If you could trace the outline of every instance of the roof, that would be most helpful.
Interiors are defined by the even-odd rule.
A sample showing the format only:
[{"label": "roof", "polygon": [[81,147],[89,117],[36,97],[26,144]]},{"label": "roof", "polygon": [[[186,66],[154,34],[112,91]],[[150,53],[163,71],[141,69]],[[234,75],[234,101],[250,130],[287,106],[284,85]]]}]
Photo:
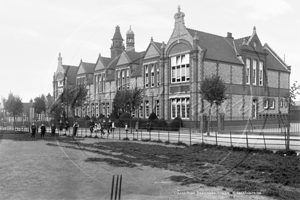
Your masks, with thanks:
[{"label": "roof", "polygon": [[109,63],[114,59],[106,57],[101,57],[103,62],[105,62],[102,64],[105,64],[106,68],[109,64]]},{"label": "roof", "polygon": [[128,56],[132,63],[139,62],[142,58],[145,52],[146,51],[141,52],[137,52],[129,51],[125,53],[128,55],[126,56]]},{"label": "roof", "polygon": [[76,77],[79,67],[75,66],[65,65],[63,65],[63,67],[67,75],[68,81],[71,84],[75,84],[76,82]]},{"label": "roof", "polygon": [[84,65],[86,72],[87,73],[94,73],[94,72],[96,65],[97,64],[92,63],[82,62],[83,66]]},{"label": "roof", "polygon": [[113,36],[112,40],[116,40],[115,39],[119,40],[123,40],[120,30],[120,28],[118,25],[115,30],[114,36]]},{"label": "roof", "polygon": [[237,54],[240,55],[241,55],[241,48],[244,40],[245,38],[246,42],[249,40],[250,36],[246,36],[248,37],[245,37],[237,39],[234,40],[234,44],[236,48]]},{"label": "roof", "polygon": [[157,42],[153,42],[159,50],[160,48],[161,50],[162,43]]},{"label": "roof", "polygon": [[268,44],[265,44],[263,48],[266,49],[269,53],[266,60],[267,64],[267,68],[270,69],[281,71],[289,73],[290,71],[288,66],[273,50]]},{"label": "roof", "polygon": [[187,28],[187,31],[191,34],[189,35],[194,36],[196,32],[199,39],[199,43],[200,47],[205,49],[206,51],[205,58],[215,60],[227,62],[238,64],[242,64],[240,60],[237,58],[232,39],[203,32],[200,31]]}]

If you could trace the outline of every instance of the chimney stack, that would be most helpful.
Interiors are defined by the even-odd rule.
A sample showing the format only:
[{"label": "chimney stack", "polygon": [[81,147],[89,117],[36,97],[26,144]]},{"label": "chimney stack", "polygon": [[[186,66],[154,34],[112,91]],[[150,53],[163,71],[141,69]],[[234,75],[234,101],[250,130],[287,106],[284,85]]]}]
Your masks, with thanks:
[{"label": "chimney stack", "polygon": [[232,34],[233,33],[227,32],[227,38],[229,38],[233,39]]}]

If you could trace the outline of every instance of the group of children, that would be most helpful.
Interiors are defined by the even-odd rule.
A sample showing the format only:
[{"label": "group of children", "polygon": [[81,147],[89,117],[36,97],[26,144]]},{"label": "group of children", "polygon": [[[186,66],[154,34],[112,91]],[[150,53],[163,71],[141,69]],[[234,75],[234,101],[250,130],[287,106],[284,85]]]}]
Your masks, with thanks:
[{"label": "group of children", "polygon": [[105,129],[107,130],[107,134],[110,135],[110,133],[114,133],[114,131],[115,127],[114,122],[113,122],[109,119],[110,120],[106,123],[104,120],[99,122],[100,123],[95,123],[91,118],[90,124],[89,122],[90,128],[90,133],[92,134],[94,131],[95,133],[99,132],[101,133],[101,137],[106,134],[105,133],[104,131]]},{"label": "group of children", "polygon": [[[90,129],[91,135],[93,132],[98,133],[96,132],[101,132],[101,138],[104,134],[105,135],[104,129],[108,130],[107,131],[107,134],[114,133],[115,125],[113,124],[115,123],[110,120],[106,123],[105,121],[99,122],[98,124],[91,120],[89,126],[90,124]],[[36,137],[35,136],[36,132],[38,132],[38,127],[33,123],[32,122],[31,129],[31,139]],[[78,122],[76,121],[73,126],[73,137],[75,137],[77,133],[79,126]],[[43,138],[45,137],[46,129],[45,125],[43,123],[40,127],[41,131],[41,138]],[[50,128],[51,128],[51,137],[55,137],[56,131],[56,127],[54,123],[53,122]],[[59,130],[62,131],[64,127],[67,131],[69,127],[68,123],[66,122],[65,126],[63,126],[63,124],[60,120],[59,126]]]}]

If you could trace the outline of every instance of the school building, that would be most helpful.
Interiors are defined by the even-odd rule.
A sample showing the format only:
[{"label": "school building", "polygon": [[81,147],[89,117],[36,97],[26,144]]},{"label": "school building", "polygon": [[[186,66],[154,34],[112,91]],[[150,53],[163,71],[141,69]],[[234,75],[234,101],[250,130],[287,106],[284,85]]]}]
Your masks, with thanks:
[{"label": "school building", "polygon": [[289,90],[291,67],[284,62],[268,44],[262,44],[255,27],[249,35],[241,38],[235,39],[232,33],[228,33],[221,36],[186,27],[184,18],[185,14],[179,8],[174,16],[174,29],[170,31],[170,38],[166,38],[166,42],[156,42],[151,38],[149,44],[144,51],[135,51],[135,34],[131,28],[127,32],[124,42],[119,25],[115,29],[110,49],[111,53],[110,57],[105,57],[100,54],[95,63],[80,62],[79,66],[72,66],[63,64],[61,54],[59,54],[57,71],[53,74],[53,95],[56,100],[66,85],[85,84],[89,91],[87,103],[82,107],[76,109],[76,115],[82,117],[86,115],[98,117],[101,113],[107,117],[112,111],[112,103],[117,90],[127,90],[135,86],[143,88],[145,92],[143,101],[139,109],[135,112],[135,117],[148,118],[151,112],[155,112],[159,118],[171,120],[179,116],[185,121],[199,121],[200,117],[209,110],[209,104],[202,97],[199,89],[202,81],[207,76],[214,74],[218,75],[226,82],[228,99],[219,107],[218,112],[214,106],[211,112],[215,117],[217,113],[223,114],[226,120],[264,119],[266,116],[275,118],[288,113],[288,103],[284,98]]}]

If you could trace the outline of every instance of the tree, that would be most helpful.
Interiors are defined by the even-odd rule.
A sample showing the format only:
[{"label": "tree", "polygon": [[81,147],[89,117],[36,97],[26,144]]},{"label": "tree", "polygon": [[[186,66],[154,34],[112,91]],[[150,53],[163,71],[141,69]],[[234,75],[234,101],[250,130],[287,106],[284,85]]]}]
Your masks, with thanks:
[{"label": "tree", "polygon": [[289,97],[289,102],[291,106],[295,106],[295,102],[297,95],[300,95],[299,89],[300,91],[300,86],[296,80],[291,87],[287,96],[288,99]]},{"label": "tree", "polygon": [[54,110],[61,109],[58,107],[66,106],[67,108],[70,107],[73,120],[75,117],[75,108],[83,106],[87,96],[88,92],[85,85],[77,85],[73,86],[69,86],[69,87],[64,89],[60,96],[58,98],[52,105],[50,109],[51,114],[52,113],[56,111]]},{"label": "tree", "polygon": [[3,100],[4,104],[4,107],[7,112],[12,116],[13,116],[14,120],[14,129],[15,127],[15,120],[16,116],[17,116],[23,113],[23,105],[22,101],[20,97],[16,95],[13,95],[13,93],[10,93],[7,100],[5,99]]},{"label": "tree", "polygon": [[119,110],[122,113],[126,113],[126,112],[130,114],[130,116],[137,110],[142,102],[143,96],[142,98],[143,92],[143,90],[138,88],[139,87],[135,87],[130,90],[118,90],[115,96],[113,103],[113,113],[115,113],[119,119],[120,115]]},{"label": "tree", "polygon": [[213,75],[209,77],[205,77],[204,81],[201,83],[200,88],[200,92],[203,98],[204,99],[209,102],[210,106],[209,111],[208,133],[209,135],[210,131],[211,115],[211,111],[213,104],[216,104],[218,111],[218,106],[220,106],[227,98],[226,94],[225,93],[227,89],[227,88],[224,81],[221,78],[221,77],[214,74],[215,75]]},{"label": "tree", "polygon": [[39,96],[41,97],[36,97],[34,100],[33,107],[36,113],[40,114],[44,112],[45,114],[46,110],[46,99],[44,95]]}]

